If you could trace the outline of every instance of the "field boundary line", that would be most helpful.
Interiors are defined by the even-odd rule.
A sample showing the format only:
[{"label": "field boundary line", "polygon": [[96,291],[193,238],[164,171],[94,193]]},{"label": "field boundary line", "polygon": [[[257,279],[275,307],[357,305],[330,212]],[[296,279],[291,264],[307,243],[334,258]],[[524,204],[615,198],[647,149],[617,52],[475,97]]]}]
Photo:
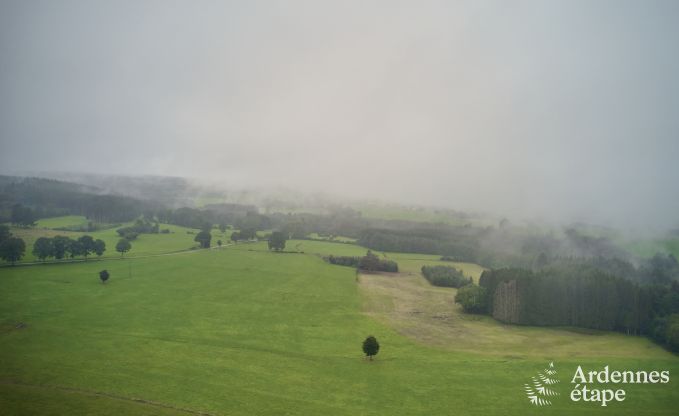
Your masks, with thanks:
[{"label": "field boundary line", "polygon": [[167,404],[139,398],[122,396],[111,393],[102,392],[78,388],[55,385],[41,384],[35,384],[6,380],[0,380],[0,385],[10,385],[33,388],[58,390],[86,395],[104,397],[122,401],[126,401],[131,402],[178,411],[190,414],[202,416],[217,416],[217,415],[210,413],[189,409],[177,407]]}]

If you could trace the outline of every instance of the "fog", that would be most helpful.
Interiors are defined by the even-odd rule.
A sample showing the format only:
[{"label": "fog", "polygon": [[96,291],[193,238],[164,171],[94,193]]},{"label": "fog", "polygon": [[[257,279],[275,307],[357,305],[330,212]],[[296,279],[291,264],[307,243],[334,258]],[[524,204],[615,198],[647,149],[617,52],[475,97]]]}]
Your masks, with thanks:
[{"label": "fog", "polygon": [[0,172],[62,171],[183,176],[239,188],[282,186],[300,191],[492,212],[510,217],[667,227],[679,225],[679,3],[646,1],[422,2],[369,1],[141,2],[1,1],[0,12]]}]

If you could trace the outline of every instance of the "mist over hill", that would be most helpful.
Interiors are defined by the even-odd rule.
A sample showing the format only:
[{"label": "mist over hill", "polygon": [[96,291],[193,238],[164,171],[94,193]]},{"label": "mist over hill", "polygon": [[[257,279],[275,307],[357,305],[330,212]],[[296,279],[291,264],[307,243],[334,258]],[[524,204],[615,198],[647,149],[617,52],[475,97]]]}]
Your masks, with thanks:
[{"label": "mist over hill", "polygon": [[188,177],[229,189],[281,189],[481,212],[523,220],[585,222],[642,229],[676,227],[679,222],[679,193],[674,192],[679,175],[679,125],[675,110],[679,105],[679,61],[677,53],[679,5],[674,2],[458,2],[452,3],[336,2],[206,3],[202,5],[119,2],[105,4],[66,0],[60,3],[4,2],[0,6],[0,53],[5,57],[0,75],[0,165],[3,174],[49,171]]}]

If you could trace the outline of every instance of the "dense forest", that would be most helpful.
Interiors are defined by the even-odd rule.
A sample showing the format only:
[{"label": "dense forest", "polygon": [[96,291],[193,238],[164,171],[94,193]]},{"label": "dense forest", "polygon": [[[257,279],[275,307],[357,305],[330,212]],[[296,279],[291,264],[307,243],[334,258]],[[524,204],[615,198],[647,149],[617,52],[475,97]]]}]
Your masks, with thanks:
[{"label": "dense forest", "polygon": [[[551,326],[572,326],[604,330],[613,330],[631,334],[644,334],[675,350],[679,349],[679,283],[676,279],[663,285],[652,281],[642,284],[619,277],[596,267],[595,262],[570,260],[537,271],[517,268],[508,268],[485,271],[480,278],[479,284],[487,293],[486,313],[503,322],[526,325]],[[667,256],[663,273],[676,276],[679,271],[679,265],[672,256]]]}]

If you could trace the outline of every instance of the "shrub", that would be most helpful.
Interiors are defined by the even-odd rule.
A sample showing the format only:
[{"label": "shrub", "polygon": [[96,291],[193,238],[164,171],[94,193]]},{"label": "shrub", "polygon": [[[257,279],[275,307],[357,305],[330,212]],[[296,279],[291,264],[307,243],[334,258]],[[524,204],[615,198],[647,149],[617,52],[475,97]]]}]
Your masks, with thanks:
[{"label": "shrub", "polygon": [[487,310],[487,293],[485,288],[470,283],[469,285],[459,288],[455,297],[455,302],[461,305],[465,312],[474,313],[485,313]]},{"label": "shrub", "polygon": [[423,266],[421,270],[424,277],[434,286],[449,287],[459,288],[472,283],[472,279],[465,277],[461,271],[449,266],[442,266],[438,265],[436,266]]}]

